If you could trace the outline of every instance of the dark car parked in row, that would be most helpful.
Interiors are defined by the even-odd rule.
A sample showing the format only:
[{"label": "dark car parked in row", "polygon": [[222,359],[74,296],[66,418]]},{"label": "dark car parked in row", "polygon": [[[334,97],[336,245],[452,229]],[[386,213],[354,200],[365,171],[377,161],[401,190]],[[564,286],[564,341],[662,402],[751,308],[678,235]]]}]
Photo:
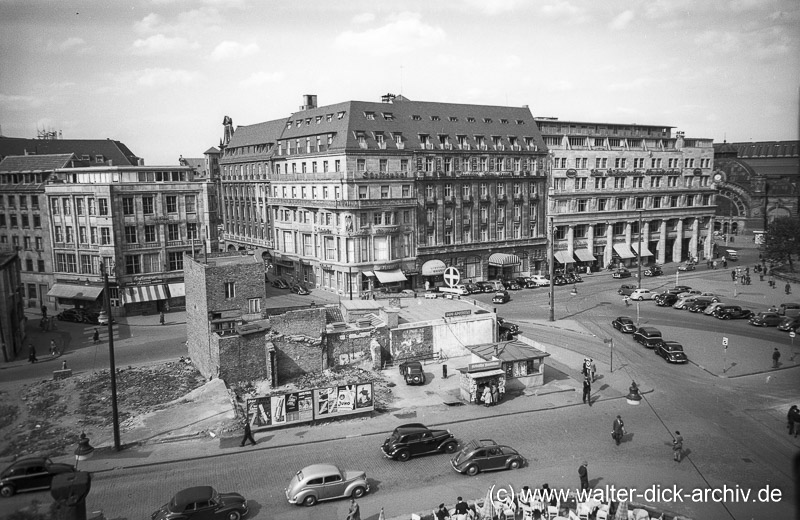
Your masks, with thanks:
[{"label": "dark car parked in row", "polygon": [[492,283],[487,281],[480,281],[475,283],[481,288],[482,292],[486,293],[495,291],[495,284]]},{"label": "dark car parked in row", "polygon": [[750,317],[749,322],[752,325],[757,326],[776,327],[782,322],[783,318],[775,312],[760,312]]},{"label": "dark car parked in row", "polygon": [[510,296],[507,291],[497,291],[493,297],[492,300],[493,303],[503,304],[511,300]]},{"label": "dark car parked in row", "polygon": [[499,334],[501,339],[507,336],[513,336],[519,334],[519,329],[518,325],[508,321],[501,317],[498,317],[497,319]]},{"label": "dark car parked in row", "polygon": [[625,269],[621,269],[616,271],[612,274],[612,278],[627,278],[632,276],[632,274],[629,270]]},{"label": "dark car parked in row", "polygon": [[639,327],[633,335],[634,340],[648,348],[655,348],[658,343],[662,341],[662,334],[658,329],[651,327]]},{"label": "dark car parked in row", "polygon": [[624,284],[620,286],[620,287],[617,291],[618,294],[624,296],[629,296],[637,289],[637,285],[633,284]]},{"label": "dark car parked in row", "polygon": [[290,289],[290,285],[286,282],[279,278],[277,278],[271,282],[271,285],[276,288],[281,289]]},{"label": "dark car parked in row", "polygon": [[306,288],[299,284],[293,284],[291,287],[291,292],[300,295],[306,295],[310,294],[308,290]]},{"label": "dark car parked in row", "polygon": [[678,364],[687,363],[688,359],[680,343],[673,341],[665,341],[661,340],[654,349],[656,354],[660,356],[670,363],[674,363]]},{"label": "dark car parked in row", "polygon": [[59,321],[68,321],[80,323],[84,323],[97,324],[99,314],[94,312],[88,311],[84,309],[73,308],[71,309],[66,309],[58,314],[56,316]]},{"label": "dark car parked in row", "polygon": [[407,361],[399,365],[400,374],[403,374],[406,384],[415,384],[420,385],[425,383],[426,379],[422,363],[418,361]]},{"label": "dark car parked in row", "polygon": [[749,319],[753,314],[753,312],[736,305],[724,305],[716,308],[714,315],[719,319]]},{"label": "dark car parked in row", "polygon": [[651,267],[647,269],[643,272],[644,276],[652,277],[653,276],[658,276],[663,275],[663,271],[661,267],[656,265]]},{"label": "dark car parked in row", "polygon": [[0,474],[0,497],[10,497],[19,492],[45,490],[50,489],[53,477],[58,474],[74,472],[75,468],[70,464],[53,463],[51,459],[44,457],[26,457],[18,460],[7,467]]},{"label": "dark car parked in row", "polygon": [[670,306],[670,307],[678,301],[678,297],[677,294],[669,293],[662,293],[655,296],[654,300],[657,306],[665,307]]},{"label": "dark car parked in row", "polygon": [[386,439],[381,447],[382,453],[387,458],[404,462],[415,456],[436,453],[453,453],[458,449],[458,444],[450,430],[440,429],[430,429],[421,423],[411,423],[399,426],[394,430],[390,437]]},{"label": "dark car parked in row", "polygon": [[784,317],[781,322],[777,327],[778,330],[789,332],[796,332],[800,325],[800,317]]},{"label": "dark car parked in row", "polygon": [[616,329],[624,333],[633,333],[637,330],[634,321],[629,317],[625,316],[621,316],[612,321],[612,326]]}]

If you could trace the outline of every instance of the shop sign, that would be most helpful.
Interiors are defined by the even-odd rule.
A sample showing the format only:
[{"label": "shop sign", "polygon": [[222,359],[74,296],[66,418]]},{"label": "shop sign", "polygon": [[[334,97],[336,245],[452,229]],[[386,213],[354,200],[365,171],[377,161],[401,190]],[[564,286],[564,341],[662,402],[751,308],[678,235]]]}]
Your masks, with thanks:
[{"label": "shop sign", "polygon": [[466,310],[453,311],[447,312],[445,314],[445,318],[462,316],[471,315],[472,311],[470,309],[466,309]]},{"label": "shop sign", "polygon": [[577,170],[575,169],[568,169],[566,172],[567,177],[575,177],[577,174]]},{"label": "shop sign", "polygon": [[498,360],[499,361],[490,361],[478,363],[473,363],[468,365],[467,373],[481,372],[491,370],[501,369],[502,365],[502,362]]},{"label": "shop sign", "polygon": [[696,176],[701,176],[702,174],[702,170],[699,168],[697,168],[693,170],[693,175]]},{"label": "shop sign", "polygon": [[142,276],[134,276],[131,283],[137,285],[146,285],[153,284],[164,283],[163,278],[150,278]]}]

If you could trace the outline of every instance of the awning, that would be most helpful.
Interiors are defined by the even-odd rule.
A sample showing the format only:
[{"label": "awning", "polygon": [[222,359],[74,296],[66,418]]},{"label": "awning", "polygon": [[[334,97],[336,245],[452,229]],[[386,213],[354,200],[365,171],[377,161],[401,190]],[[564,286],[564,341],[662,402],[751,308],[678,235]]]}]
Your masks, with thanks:
[{"label": "awning", "polygon": [[440,260],[434,259],[426,262],[422,265],[421,272],[423,276],[431,276],[442,275],[446,269],[446,265]]},{"label": "awning", "polygon": [[185,283],[174,283],[172,284],[168,284],[169,293],[172,298],[178,297],[185,296]]},{"label": "awning", "polygon": [[104,288],[99,286],[63,284],[54,284],[54,286],[48,291],[47,296],[51,296],[59,298],[75,299],[93,301],[95,301]]},{"label": "awning", "polygon": [[625,243],[618,243],[614,245],[614,249],[620,257],[622,259],[626,259],[633,258],[636,256],[631,250],[629,246]]},{"label": "awning", "polygon": [[362,271],[362,275],[364,276],[371,277],[375,277],[375,275],[373,271]]},{"label": "awning", "polygon": [[491,377],[505,374],[505,371],[501,369],[495,369],[491,370],[477,372],[468,373],[470,377],[474,379],[479,378]]},{"label": "awning", "polygon": [[589,249],[578,249],[573,251],[580,261],[595,261],[596,258]]},{"label": "awning", "polygon": [[121,290],[123,300],[123,304],[161,300],[167,299],[164,285],[152,285],[150,286],[141,286],[127,287]]},{"label": "awning", "polygon": [[[652,252],[650,251],[645,243],[641,243],[641,250],[639,254],[640,257],[645,256],[654,256]],[[632,244],[632,248],[635,252],[638,249],[639,245],[638,243],[636,244]]]},{"label": "awning", "polygon": [[555,259],[560,263],[565,264],[570,263],[574,263],[575,261],[574,257],[567,251],[555,251]]},{"label": "awning", "polygon": [[375,275],[381,284],[388,283],[406,281],[407,279],[400,269],[393,269],[395,270],[379,271],[374,271]]},{"label": "awning", "polygon": [[521,264],[520,258],[516,255],[504,253],[494,253],[489,257],[488,264],[491,266],[504,266],[517,265]]}]

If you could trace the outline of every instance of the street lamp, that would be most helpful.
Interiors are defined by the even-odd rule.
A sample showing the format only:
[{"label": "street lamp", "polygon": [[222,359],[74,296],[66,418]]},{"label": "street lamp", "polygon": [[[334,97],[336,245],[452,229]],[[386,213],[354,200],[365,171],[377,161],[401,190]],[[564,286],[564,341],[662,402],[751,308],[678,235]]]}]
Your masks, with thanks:
[{"label": "street lamp", "polygon": [[78,446],[74,452],[76,461],[75,468],[77,472],[79,461],[86,460],[91,457],[95,449],[95,448],[90,445],[89,440],[84,432],[82,432],[78,442]]},{"label": "street lamp", "polygon": [[104,284],[104,300],[106,313],[108,317],[109,360],[110,366],[110,381],[112,405],[112,420],[115,451],[121,451],[119,417],[118,412],[117,399],[116,376],[113,336],[113,322],[110,301],[110,294],[108,273],[103,262],[100,266]]},{"label": "street lamp", "polygon": [[551,216],[550,219],[548,229],[548,263],[550,283],[549,290],[549,321],[553,322],[554,321],[554,242],[554,227],[553,219]]},{"label": "street lamp", "polygon": [[638,273],[637,275],[638,287],[636,288],[641,289],[642,267],[642,219],[643,209],[638,211],[639,216],[638,229]]}]

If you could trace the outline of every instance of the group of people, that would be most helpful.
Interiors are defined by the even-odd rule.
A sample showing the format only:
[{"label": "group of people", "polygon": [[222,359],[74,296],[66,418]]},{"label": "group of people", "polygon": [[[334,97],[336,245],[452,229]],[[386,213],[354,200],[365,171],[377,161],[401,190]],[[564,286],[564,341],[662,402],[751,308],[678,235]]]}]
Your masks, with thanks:
[{"label": "group of people", "polygon": [[500,401],[501,395],[499,387],[496,383],[492,382],[492,383],[486,385],[478,392],[481,397],[481,400],[486,407],[495,405]]}]

